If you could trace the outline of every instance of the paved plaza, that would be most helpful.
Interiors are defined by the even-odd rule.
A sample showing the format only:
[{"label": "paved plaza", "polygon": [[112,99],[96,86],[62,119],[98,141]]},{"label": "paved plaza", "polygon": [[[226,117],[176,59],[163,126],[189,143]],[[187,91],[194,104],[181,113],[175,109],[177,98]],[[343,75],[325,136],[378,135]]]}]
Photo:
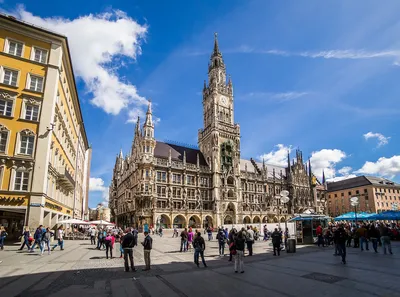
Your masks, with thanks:
[{"label": "paved plaza", "polygon": [[[155,235],[151,258],[153,263],[152,270],[148,272],[124,272],[122,259],[118,258],[106,260],[104,251],[98,251],[87,241],[65,241],[65,251],[56,250],[50,256],[45,253],[42,257],[37,253],[17,252],[19,245],[7,246],[5,250],[0,252],[0,280],[1,296],[30,296],[82,296],[163,296],[282,296],[400,296],[400,243],[393,243],[393,255],[374,254],[371,250],[362,252],[358,249],[348,248],[348,261],[346,265],[340,264],[340,257],[333,257],[333,248],[299,247],[294,255],[283,252],[280,257],[273,257],[269,243],[260,241],[255,244],[255,256],[245,258],[245,274],[234,274],[233,262],[228,262],[228,255],[222,258],[218,256],[217,241],[207,242],[206,257],[208,268],[197,268],[193,263],[193,252],[179,253],[180,240],[168,234],[162,238]],[[135,250],[135,262],[138,269],[144,267],[143,251],[140,247]]]}]

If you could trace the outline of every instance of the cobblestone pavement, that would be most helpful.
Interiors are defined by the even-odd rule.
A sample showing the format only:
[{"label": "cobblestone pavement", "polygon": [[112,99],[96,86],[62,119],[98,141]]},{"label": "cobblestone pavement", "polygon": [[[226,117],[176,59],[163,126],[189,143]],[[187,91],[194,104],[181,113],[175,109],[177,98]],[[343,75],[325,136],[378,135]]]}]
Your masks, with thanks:
[{"label": "cobblestone pavement", "polygon": [[[393,255],[383,255],[382,250],[377,254],[352,248],[348,249],[348,263],[344,265],[340,263],[339,257],[334,257],[332,248],[298,247],[296,254],[289,254],[282,252],[281,257],[273,257],[269,243],[260,241],[255,244],[254,256],[245,258],[245,274],[234,274],[233,262],[228,262],[228,257],[219,257],[216,241],[207,242],[206,257],[209,268],[198,267],[193,265],[193,252],[179,253],[179,240],[168,235],[162,238],[154,236],[154,248],[151,255],[153,267],[151,271],[124,272],[122,259],[119,258],[119,251],[113,250],[118,257],[106,260],[104,251],[98,251],[87,241],[65,241],[65,251],[56,250],[50,256],[45,253],[42,257],[37,253],[17,252],[18,245],[6,246],[4,251],[0,251],[0,296],[45,296],[70,297],[76,294],[83,296],[160,296],[164,297],[175,296],[341,296],[400,296],[400,243],[393,243]],[[135,265],[139,268],[143,267],[143,252],[140,247],[135,249]]]}]

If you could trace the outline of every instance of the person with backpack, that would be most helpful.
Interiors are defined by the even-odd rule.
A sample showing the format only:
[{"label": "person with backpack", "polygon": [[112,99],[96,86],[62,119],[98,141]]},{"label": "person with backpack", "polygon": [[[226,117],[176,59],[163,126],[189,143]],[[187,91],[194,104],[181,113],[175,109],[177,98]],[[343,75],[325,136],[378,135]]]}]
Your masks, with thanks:
[{"label": "person with backpack", "polygon": [[135,237],[132,233],[132,232],[131,228],[126,228],[126,233],[123,238],[122,246],[124,253],[124,260],[125,272],[129,272],[129,268],[128,257],[129,259],[132,272],[134,272],[137,270],[134,265],[133,254],[133,247],[137,245],[137,241],[135,241]]},{"label": "person with backpack", "polygon": [[344,229],[343,224],[340,224],[338,228],[335,230],[334,235],[335,242],[338,248],[340,254],[342,258],[342,263],[345,264],[346,264],[346,249],[347,233]]},{"label": "person with backpack", "polygon": [[104,243],[106,247],[106,259],[110,258],[109,257],[109,252],[112,260],[113,256],[112,252],[114,247],[115,239],[114,235],[110,233],[109,231],[107,235],[104,239]]},{"label": "person with backpack", "polygon": [[224,250],[226,241],[225,232],[221,228],[218,232],[217,237],[216,237],[218,241],[219,245],[219,254],[222,258],[224,255]]},{"label": "person with backpack", "polygon": [[202,237],[200,232],[197,232],[196,237],[193,242],[194,250],[194,262],[199,268],[199,256],[201,257],[204,267],[207,267],[204,257],[204,251],[206,247],[205,244],[204,238]]}]

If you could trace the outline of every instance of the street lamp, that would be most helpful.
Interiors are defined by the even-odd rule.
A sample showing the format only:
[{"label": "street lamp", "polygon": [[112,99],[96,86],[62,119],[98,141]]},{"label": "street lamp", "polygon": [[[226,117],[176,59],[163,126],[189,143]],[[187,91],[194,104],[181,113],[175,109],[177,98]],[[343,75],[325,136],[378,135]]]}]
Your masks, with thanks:
[{"label": "street lamp", "polygon": [[355,207],[354,208],[355,216],[355,223],[357,227],[357,207],[359,204],[359,198],[355,196],[351,198],[350,197],[351,206]]},{"label": "street lamp", "polygon": [[[280,194],[275,196],[275,199],[277,199],[277,203],[278,205],[277,209],[279,224],[279,229],[280,227],[279,213],[280,207],[280,203],[286,204],[290,200],[288,196],[289,194],[290,193],[286,190],[284,190],[280,192]],[[286,233],[287,225],[286,216],[285,218],[285,231]]]}]

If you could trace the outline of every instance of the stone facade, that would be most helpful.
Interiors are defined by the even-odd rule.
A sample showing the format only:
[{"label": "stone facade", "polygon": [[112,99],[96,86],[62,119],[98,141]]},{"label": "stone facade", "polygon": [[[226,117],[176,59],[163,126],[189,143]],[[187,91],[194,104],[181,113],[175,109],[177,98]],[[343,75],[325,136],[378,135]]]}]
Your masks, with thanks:
[{"label": "stone facade", "polygon": [[[204,81],[203,96],[203,128],[198,131],[198,149],[156,141],[151,105],[149,105],[144,124],[141,129],[139,118],[136,124],[132,148],[128,155],[124,157],[122,152],[117,156],[110,188],[110,206],[112,218],[119,226],[147,224],[157,226],[161,225],[168,228],[190,226],[196,227],[217,226],[223,224],[257,223],[283,221],[297,213],[301,213],[307,210],[316,211],[317,195],[316,180],[312,173],[310,165],[303,162],[302,152],[297,150],[295,159],[291,163],[289,153],[286,167],[280,167],[258,162],[253,159],[247,160],[241,159],[240,148],[240,125],[234,122],[234,101],[232,80],[226,78],[226,68],[215,36],[214,47],[208,67],[208,83]],[[290,202],[283,206],[275,197],[283,190],[289,191]]]}]

